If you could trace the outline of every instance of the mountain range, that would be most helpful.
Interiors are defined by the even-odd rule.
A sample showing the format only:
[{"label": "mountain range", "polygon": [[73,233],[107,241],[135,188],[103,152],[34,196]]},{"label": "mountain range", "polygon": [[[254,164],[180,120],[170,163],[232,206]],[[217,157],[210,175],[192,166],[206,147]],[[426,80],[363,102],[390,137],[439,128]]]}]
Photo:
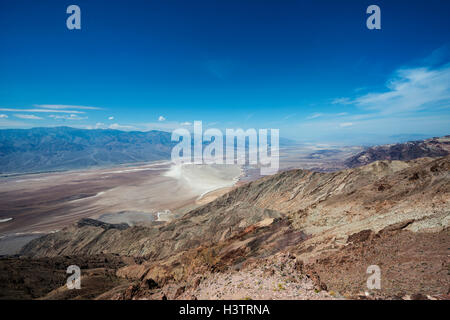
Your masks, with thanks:
[{"label": "mountain range", "polygon": [[[0,130],[0,174],[29,173],[62,170],[78,169],[150,161],[170,159],[171,151],[176,142],[171,142],[171,133],[157,130],[144,132],[138,131],[125,132],[120,130],[104,129],[91,130],[68,127],[48,127],[44,128],[20,129],[6,129]],[[336,167],[346,167],[350,168],[367,164],[379,160],[410,160],[422,157],[436,157],[448,155],[450,151],[450,135],[446,137],[371,147],[347,159],[343,159],[343,165]],[[291,153],[302,146],[299,142],[281,137],[279,143],[281,148],[289,148]],[[324,156],[331,156],[340,150],[332,150],[312,151],[309,157],[313,159]]]},{"label": "mountain range", "polygon": [[146,161],[169,159],[171,150],[175,143],[171,141],[171,134],[163,131],[133,132],[126,132],[117,130],[105,129],[90,130],[67,127],[51,127],[49,128],[15,129],[0,130],[0,173],[21,173],[77,169],[98,166],[104,166]]}]

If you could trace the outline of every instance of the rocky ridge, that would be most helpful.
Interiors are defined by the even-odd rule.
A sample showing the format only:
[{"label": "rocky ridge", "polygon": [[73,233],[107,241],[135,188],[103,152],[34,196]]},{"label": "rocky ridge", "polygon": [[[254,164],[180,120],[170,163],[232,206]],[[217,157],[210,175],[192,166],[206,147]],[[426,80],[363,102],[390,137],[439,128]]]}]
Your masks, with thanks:
[{"label": "rocky ridge", "polygon": [[[93,225],[75,225],[58,232],[32,241],[22,251],[22,255],[34,258],[107,254],[140,258],[139,263],[133,262],[116,269],[116,276],[130,283],[129,287],[105,291],[101,298],[125,299],[160,298],[202,298],[210,296],[220,298],[314,298],[314,293],[328,290],[320,298],[352,298],[365,297],[366,267],[372,264],[380,265],[384,275],[382,290],[370,293],[371,297],[397,298],[419,293],[433,298],[446,296],[449,288],[447,247],[450,242],[449,226],[450,156],[436,159],[424,158],[409,161],[377,161],[366,166],[329,173],[320,173],[302,170],[293,170],[260,179],[237,188],[215,200],[169,223],[147,227],[137,226],[122,230]],[[272,282],[264,282],[271,265],[277,265],[289,256],[296,268],[297,277],[274,270]],[[238,278],[244,285],[232,291],[222,290],[228,282],[233,286]],[[254,288],[244,288],[259,281],[263,283],[261,292]],[[279,282],[285,290],[273,290]],[[420,275],[422,281],[409,281]],[[220,290],[229,293],[219,297]],[[281,296],[280,291],[290,293]]]},{"label": "rocky ridge", "polygon": [[437,137],[424,140],[412,141],[404,143],[391,144],[371,147],[351,157],[344,162],[346,166],[350,168],[365,165],[378,160],[411,160],[423,157],[442,157],[450,154],[450,136],[446,136],[442,137]]}]

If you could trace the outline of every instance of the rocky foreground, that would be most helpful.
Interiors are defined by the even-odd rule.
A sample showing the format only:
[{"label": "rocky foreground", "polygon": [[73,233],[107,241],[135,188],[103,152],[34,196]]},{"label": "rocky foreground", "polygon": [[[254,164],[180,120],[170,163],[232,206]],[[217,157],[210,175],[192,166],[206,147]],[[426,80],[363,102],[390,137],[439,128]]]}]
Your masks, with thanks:
[{"label": "rocky foreground", "polygon": [[[450,241],[450,156],[435,159],[424,158],[408,161],[378,161],[361,167],[330,173],[321,173],[302,170],[292,170],[245,184],[171,222],[146,226],[113,225],[86,219],[61,231],[34,240],[24,247],[20,257],[0,259],[0,298],[87,299],[352,299],[366,298],[403,299],[449,299],[450,284],[448,252]],[[72,264],[78,264],[82,271],[82,290],[67,290],[65,269]],[[377,264],[381,270],[381,290],[367,290],[367,268]]]}]

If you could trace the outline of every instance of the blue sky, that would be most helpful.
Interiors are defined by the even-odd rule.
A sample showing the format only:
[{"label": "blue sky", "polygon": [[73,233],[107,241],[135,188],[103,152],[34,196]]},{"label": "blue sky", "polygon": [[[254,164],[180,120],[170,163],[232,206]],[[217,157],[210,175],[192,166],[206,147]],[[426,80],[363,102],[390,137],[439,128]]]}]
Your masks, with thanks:
[{"label": "blue sky", "polygon": [[[125,130],[141,130],[160,129],[168,131],[200,119],[205,126],[221,128],[280,128],[280,136],[306,141],[353,144],[390,142],[405,136],[416,134],[430,136],[450,134],[450,1],[353,1],[349,0],[271,1],[266,0],[152,1],[80,1],[30,1],[0,1],[0,128],[22,128],[65,125],[83,128],[113,128]],[[81,30],[67,30],[66,25],[66,7],[76,3],[81,9]],[[376,3],[381,9],[381,30],[367,30],[365,8]]]}]

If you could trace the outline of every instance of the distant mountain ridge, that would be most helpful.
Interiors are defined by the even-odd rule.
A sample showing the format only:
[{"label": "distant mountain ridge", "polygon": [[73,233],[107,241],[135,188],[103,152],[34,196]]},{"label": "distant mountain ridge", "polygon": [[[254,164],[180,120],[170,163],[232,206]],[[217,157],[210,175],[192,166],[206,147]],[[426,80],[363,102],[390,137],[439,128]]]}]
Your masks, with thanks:
[{"label": "distant mountain ridge", "polygon": [[[0,129],[0,174],[29,173],[62,170],[80,169],[98,166],[103,166],[170,159],[172,147],[178,143],[171,141],[171,133],[167,132],[154,130],[146,132],[136,131],[127,132],[110,129],[79,129],[71,127],[43,127],[28,129]],[[343,165],[350,168],[361,166],[380,160],[411,160],[423,157],[442,157],[450,154],[450,136],[371,147],[345,160]],[[299,142],[280,137],[280,147],[291,146],[296,146]],[[323,153],[323,151],[312,154],[312,158]]]},{"label": "distant mountain ridge", "polygon": [[136,162],[169,159],[171,150],[175,143],[171,141],[171,136],[170,132],[156,131],[140,132],[136,131],[130,132],[108,129],[91,130],[68,127],[54,127],[50,128],[14,129],[0,130],[0,173],[18,173],[76,169],[94,166],[112,165]]},{"label": "distant mountain ridge", "polygon": [[450,154],[450,135],[442,137],[435,137],[430,139],[413,141],[402,143],[382,145],[371,147],[345,160],[345,165],[350,168],[361,166],[380,160],[400,160],[405,161],[425,157],[442,157]]},{"label": "distant mountain ridge", "polygon": [[[171,140],[171,133],[167,132],[154,130],[146,132],[136,131],[124,131],[109,129],[79,129],[71,127],[41,127],[29,129],[6,129],[0,130],[0,174],[31,173],[50,171],[79,169],[93,167],[170,159],[172,148],[179,142]],[[280,146],[296,145],[296,141],[280,137]],[[202,143],[207,146],[208,141]],[[268,145],[272,144],[269,138]]]}]

